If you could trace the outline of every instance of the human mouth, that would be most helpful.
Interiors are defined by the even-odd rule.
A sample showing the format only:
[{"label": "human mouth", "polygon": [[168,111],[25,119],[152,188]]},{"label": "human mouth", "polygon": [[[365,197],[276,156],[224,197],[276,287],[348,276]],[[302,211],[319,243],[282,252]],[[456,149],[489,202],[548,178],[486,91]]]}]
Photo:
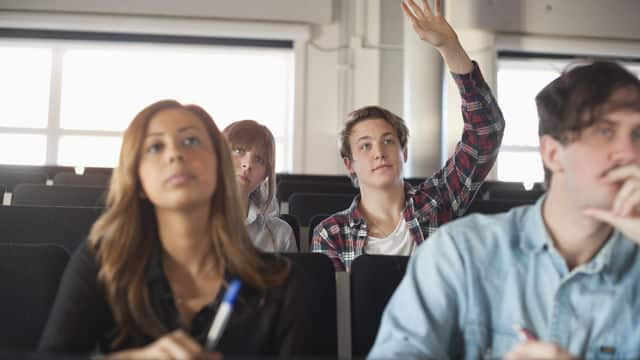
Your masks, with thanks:
[{"label": "human mouth", "polygon": [[165,180],[165,184],[172,185],[181,185],[193,179],[195,177],[191,174],[186,172],[179,172],[171,175],[167,178]]},{"label": "human mouth", "polygon": [[376,167],[372,170],[372,172],[376,172],[376,171],[388,168],[391,168],[391,165],[387,164],[383,164],[381,165],[380,165]]},{"label": "human mouth", "polygon": [[237,176],[241,181],[241,182],[245,183],[249,183],[250,180],[249,180],[248,176],[240,174],[237,175]]}]

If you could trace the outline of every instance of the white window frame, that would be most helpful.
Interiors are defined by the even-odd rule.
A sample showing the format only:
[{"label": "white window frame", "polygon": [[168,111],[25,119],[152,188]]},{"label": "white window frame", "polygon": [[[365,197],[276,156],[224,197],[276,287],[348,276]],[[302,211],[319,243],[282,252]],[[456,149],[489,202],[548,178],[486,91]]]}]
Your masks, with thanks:
[{"label": "white window frame", "polygon": [[[269,40],[288,40],[293,42],[294,64],[293,91],[292,122],[286,125],[289,151],[285,155],[286,163],[284,168],[294,173],[303,170],[304,152],[305,98],[304,94],[306,73],[306,43],[311,35],[309,25],[297,24],[266,23],[212,20],[139,16],[109,15],[30,13],[15,11],[1,11],[0,16],[0,24],[4,28],[27,30],[75,31],[79,32],[152,35],[258,39]],[[54,66],[61,61],[61,52],[54,49],[52,66],[59,71],[52,71],[49,124],[46,129],[0,128],[1,132],[12,133],[47,134],[47,144],[47,163],[52,164],[57,156],[58,141],[61,135],[59,124],[60,89],[54,89],[56,81],[60,80],[60,66]],[[121,136],[121,132],[72,130],[65,130],[63,135],[74,135]],[[2,39],[3,43],[12,39]]]},{"label": "white window frame", "polygon": [[[640,41],[587,39],[566,37],[523,35],[497,34],[495,38],[495,45],[496,53],[503,51],[509,51],[526,54],[567,55],[589,58],[597,57],[627,59],[640,59]],[[520,152],[526,153],[540,150],[538,146],[503,145],[499,151]],[[495,69],[497,73],[501,61],[511,61],[509,58],[502,60],[497,56]],[[551,59],[545,60],[546,65],[555,61]],[[559,59],[558,62],[571,62],[571,60]],[[526,57],[521,60],[514,60],[514,62],[526,61]],[[506,127],[510,125],[507,118]],[[640,68],[640,64],[633,69]]]}]

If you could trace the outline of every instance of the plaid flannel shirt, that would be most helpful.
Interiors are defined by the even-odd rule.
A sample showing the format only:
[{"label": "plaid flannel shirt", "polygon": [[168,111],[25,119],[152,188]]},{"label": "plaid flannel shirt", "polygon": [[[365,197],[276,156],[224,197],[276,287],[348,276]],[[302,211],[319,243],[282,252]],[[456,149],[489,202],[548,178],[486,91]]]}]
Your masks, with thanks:
[{"label": "plaid flannel shirt", "polygon": [[[464,123],[464,128],[461,141],[457,145],[453,155],[443,167],[416,188],[405,182],[405,204],[403,214],[413,241],[419,245],[441,225],[464,214],[486,176],[492,167],[497,157],[504,130],[504,119],[495,99],[483,78],[475,61],[472,73],[460,75],[452,73],[462,99],[462,112]],[[334,214],[320,223],[313,231],[312,251],[326,254],[332,260],[336,271],[349,271],[353,260],[364,252],[368,237],[368,227],[358,208],[360,195],[357,195],[348,209]]]}]

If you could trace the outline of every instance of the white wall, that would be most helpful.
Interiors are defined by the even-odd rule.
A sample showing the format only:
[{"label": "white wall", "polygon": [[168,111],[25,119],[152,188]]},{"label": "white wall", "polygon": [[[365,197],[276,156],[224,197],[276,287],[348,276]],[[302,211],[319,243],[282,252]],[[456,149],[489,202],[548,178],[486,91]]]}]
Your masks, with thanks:
[{"label": "white wall", "polygon": [[[118,23],[124,29],[142,21],[153,22],[172,21],[168,31],[179,32],[190,27],[189,31],[218,32],[228,35],[239,32],[256,37],[296,38],[296,52],[300,55],[298,101],[295,121],[298,131],[295,172],[341,174],[345,172],[337,152],[336,137],[347,112],[362,105],[379,104],[402,116],[408,113],[404,101],[411,95],[406,93],[405,36],[416,37],[414,33],[404,34],[405,20],[397,0],[186,0],[180,2],[165,0],[112,1],[94,0],[1,0],[0,5],[0,27],[20,26],[20,22],[11,22],[8,14],[37,15],[44,23],[49,16],[75,14],[104,14],[101,19]],[[463,44],[474,59],[478,60],[489,84],[495,89],[495,53],[498,48],[518,48],[519,44],[535,43],[535,51],[545,51],[547,44],[580,44],[584,47],[603,48],[599,43],[623,45],[628,54],[640,57],[639,47],[640,33],[637,17],[640,12],[640,0],[454,0],[446,2],[446,14],[458,31]],[[426,64],[422,71],[427,74],[425,86],[438,89],[439,85],[430,82],[444,79],[448,91],[429,95],[429,99],[444,99],[445,124],[431,129],[422,129],[416,125],[411,134],[413,143],[433,143],[433,131],[441,132],[440,139],[425,150],[417,147],[413,151],[428,157],[414,157],[409,165],[413,176],[428,175],[431,170],[437,167],[458,139],[461,131],[459,99],[448,74],[442,74],[438,66]],[[424,115],[414,121],[437,121]],[[82,26],[96,26],[92,19]],[[263,31],[265,25],[271,30]]]},{"label": "white wall", "polygon": [[269,21],[282,21],[323,24],[327,24],[333,21],[333,0],[179,0],[75,0],[1,0],[0,5],[0,10],[15,10],[51,12],[134,15],[207,18]]}]

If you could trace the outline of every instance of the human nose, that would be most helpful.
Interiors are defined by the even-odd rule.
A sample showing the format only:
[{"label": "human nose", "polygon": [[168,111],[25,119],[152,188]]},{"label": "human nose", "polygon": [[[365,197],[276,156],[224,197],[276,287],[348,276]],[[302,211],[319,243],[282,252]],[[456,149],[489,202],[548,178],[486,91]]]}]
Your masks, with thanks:
[{"label": "human nose", "polygon": [[175,142],[177,141],[171,141],[168,147],[167,151],[168,161],[171,163],[177,161],[182,161],[185,159],[184,158],[181,147]]},{"label": "human nose", "polygon": [[240,164],[242,169],[247,169],[251,168],[251,157],[249,154],[245,154],[240,160]]},{"label": "human nose", "polygon": [[624,165],[636,162],[638,161],[638,154],[640,150],[640,146],[633,139],[625,137],[618,142],[611,156],[612,160],[616,163],[620,165]]},{"label": "human nose", "polygon": [[383,147],[381,144],[374,144],[373,147],[374,158],[377,159],[384,159],[385,157],[385,155]]}]

